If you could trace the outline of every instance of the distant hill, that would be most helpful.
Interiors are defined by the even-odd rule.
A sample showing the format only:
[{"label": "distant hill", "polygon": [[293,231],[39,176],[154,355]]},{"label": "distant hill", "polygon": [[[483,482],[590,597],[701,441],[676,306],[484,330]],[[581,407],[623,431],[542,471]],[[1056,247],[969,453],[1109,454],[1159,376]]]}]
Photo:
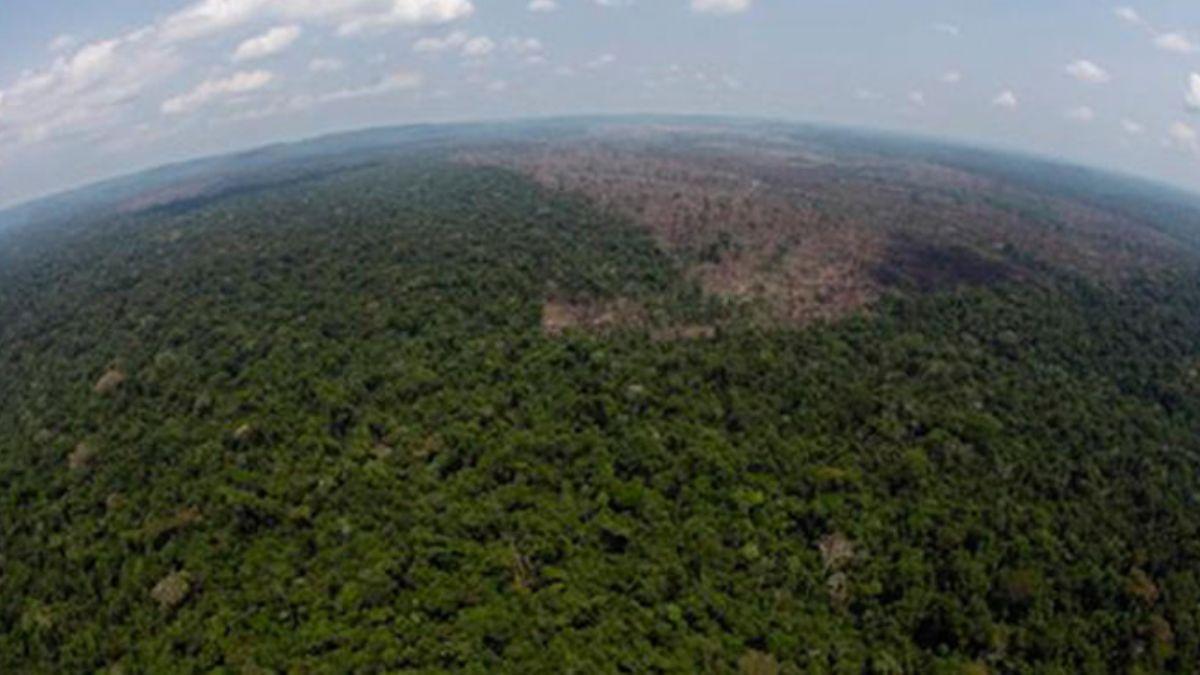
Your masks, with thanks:
[{"label": "distant hill", "polygon": [[723,118],[632,116],[486,124],[425,125],[367,130],[173,165],[103,183],[0,212],[0,228],[38,225],[58,227],[84,226],[107,217],[190,208],[217,197],[272,188],[398,158],[437,157],[520,170],[548,186],[583,195],[648,227],[664,247],[687,257],[710,291],[727,296],[766,299],[775,316],[799,320],[840,315],[873,301],[885,289],[901,285],[924,287],[1027,275],[1039,264],[1110,277],[1193,261],[1200,242],[1200,198],[1164,186],[1069,165],[888,134]]},{"label": "distant hill", "polygon": [[243,152],[182,162],[108,180],[74,190],[46,197],[0,211],[0,228],[46,222],[54,223],[83,217],[93,219],[97,216],[119,212],[133,212],[254,187],[267,180],[275,180],[277,172],[298,175],[337,167],[336,159],[351,165],[372,161],[401,152],[444,147],[486,139],[498,134],[512,137],[528,133],[547,134],[559,127],[577,128],[584,120],[563,120],[544,123],[430,125],[424,124],[346,132],[293,143],[281,143]]},{"label": "distant hill", "polygon": [[113,179],[0,210],[0,226],[60,220],[101,210],[134,210],[217,193],[253,182],[256,174],[322,160],[341,155],[344,161],[365,161],[402,150],[445,148],[501,140],[538,140],[578,138],[601,129],[625,129],[663,127],[710,129],[715,125],[731,133],[745,135],[769,134],[776,140],[787,138],[798,144],[819,142],[827,147],[932,161],[990,174],[1062,194],[1069,191],[1075,196],[1115,204],[1117,200],[1141,198],[1143,206],[1154,208],[1197,209],[1200,197],[1161,184],[1038,158],[956,146],[930,140],[878,132],[730,118],[642,115],[617,117],[581,117],[504,123],[424,124],[346,132],[290,143],[283,143],[234,154],[187,161]]}]

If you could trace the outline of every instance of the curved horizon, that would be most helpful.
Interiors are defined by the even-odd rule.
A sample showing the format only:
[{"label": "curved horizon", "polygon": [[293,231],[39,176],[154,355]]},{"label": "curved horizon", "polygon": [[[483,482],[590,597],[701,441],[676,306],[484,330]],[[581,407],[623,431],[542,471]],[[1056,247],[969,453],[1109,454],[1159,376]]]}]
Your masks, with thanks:
[{"label": "curved horizon", "polygon": [[673,0],[651,3],[628,0],[516,0],[505,5],[458,0],[345,0],[334,4],[289,3],[276,0],[170,0],[150,10],[125,0],[97,7],[15,0],[0,31],[7,48],[0,60],[0,202],[5,208],[152,167],[350,130],[419,123],[641,113],[752,117],[885,130],[1040,156],[1154,180],[1195,192],[1200,188],[1200,34],[1200,12],[1179,0],[1150,7],[1097,5],[1078,0],[1035,7],[1006,6],[968,9],[933,0],[890,6],[860,0],[829,6],[737,0]]},{"label": "curved horizon", "polygon": [[0,216],[46,204],[83,192],[173,169],[260,154],[274,149],[305,146],[358,135],[427,128],[460,129],[523,126],[535,127],[542,124],[598,122],[635,124],[641,122],[672,122],[745,123],[784,125],[879,137],[889,136],[962,151],[973,151],[1008,157],[1035,164],[1053,165],[1057,168],[1090,171],[1129,181],[1139,181],[1160,189],[1177,191],[1191,198],[1200,200],[1200,188],[1116,168],[1091,164],[1032,150],[991,145],[975,139],[961,139],[879,127],[851,126],[834,123],[752,116],[673,113],[632,112],[612,114],[586,114],[494,119],[477,119],[448,122],[420,122],[352,128],[237,148],[225,152],[184,157],[99,178],[9,204],[0,204]]}]

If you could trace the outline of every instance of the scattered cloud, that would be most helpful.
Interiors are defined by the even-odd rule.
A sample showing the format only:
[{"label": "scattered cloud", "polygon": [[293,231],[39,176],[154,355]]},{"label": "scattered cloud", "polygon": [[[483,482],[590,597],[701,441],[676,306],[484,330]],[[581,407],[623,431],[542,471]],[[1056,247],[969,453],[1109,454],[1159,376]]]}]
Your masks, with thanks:
[{"label": "scattered cloud", "polygon": [[610,53],[605,53],[589,61],[585,64],[587,68],[596,69],[604,68],[616,62],[618,57]]},{"label": "scattered cloud", "polygon": [[1190,54],[1195,52],[1199,49],[1196,44],[1183,34],[1178,32],[1161,33],[1155,38],[1154,42],[1157,47],[1163,50],[1181,54]]},{"label": "scattered cloud", "polygon": [[1185,104],[1193,110],[1200,111],[1200,73],[1192,72],[1189,77],[1187,91],[1185,95]]},{"label": "scattered cloud", "polygon": [[261,89],[271,83],[274,77],[271,72],[263,70],[237,72],[229,77],[206,80],[187,93],[167,100],[161,105],[161,113],[168,115],[177,115],[189,113],[215,100],[234,95],[247,93]]},{"label": "scattered cloud", "polygon": [[475,59],[482,58],[492,53],[496,47],[496,43],[491,39],[485,36],[480,36],[469,39],[462,47],[462,55],[467,58],[471,58]]},{"label": "scattered cloud", "polygon": [[413,48],[414,52],[431,54],[457,50],[464,58],[479,59],[492,53],[497,47],[496,42],[486,36],[472,36],[463,31],[454,31],[442,37],[428,37],[420,39],[414,43]]},{"label": "scattered cloud", "polygon": [[1153,42],[1156,47],[1162,50],[1179,54],[1190,54],[1200,51],[1200,46],[1184,33],[1176,31],[1162,31],[1158,29],[1145,19],[1132,7],[1115,7],[1114,12],[1116,16],[1134,26],[1141,28],[1153,37]]},{"label": "scattered cloud", "polygon": [[[445,24],[469,17],[474,13],[474,5],[468,0],[393,0],[391,10],[379,13],[362,15],[343,22],[338,28],[339,35],[348,36],[371,32],[377,32],[398,27]],[[339,0],[343,4],[353,4],[353,0]],[[336,6],[340,2],[330,2],[329,6]]]},{"label": "scattered cloud", "polygon": [[67,34],[61,34],[52,39],[47,46],[50,51],[56,53],[66,51],[77,45],[78,41],[74,36]]},{"label": "scattered cloud", "polygon": [[1018,98],[1012,90],[1004,90],[991,100],[993,105],[1002,108],[1012,110],[1017,108],[1019,104]]},{"label": "scattered cloud", "polygon": [[262,0],[200,0],[170,15],[154,29],[161,41],[172,44],[198,39],[244,24],[258,17],[264,10],[267,3]]},{"label": "scattered cloud", "polygon": [[228,121],[252,121],[271,117],[286,113],[295,113],[305,111],[321,105],[384,95],[418,89],[424,84],[424,77],[419,73],[400,69],[370,84],[358,87],[345,88],[314,95],[305,93],[277,98],[266,106],[240,112],[227,118]]},{"label": "scattered cloud", "polygon": [[443,52],[448,50],[461,48],[470,38],[468,34],[462,31],[454,31],[441,38],[435,37],[426,37],[418,40],[413,46],[413,50],[419,53],[434,53]]},{"label": "scattered cloud", "polygon": [[753,0],[691,0],[691,9],[696,12],[720,15],[727,15],[741,13],[747,11],[751,6]]},{"label": "scattered cloud", "polygon": [[329,73],[341,71],[345,66],[344,62],[336,58],[314,58],[309,63],[308,68],[310,72],[319,73]]},{"label": "scattered cloud", "polygon": [[471,16],[475,8],[470,0],[199,0],[163,20],[156,28],[161,39],[170,44],[199,39],[256,21],[277,20],[320,23],[334,26],[339,35],[348,36],[394,28],[445,24]]},{"label": "scattered cloud", "polygon": [[524,56],[541,53],[544,49],[542,42],[536,38],[525,38],[511,37],[505,41],[505,49],[513,53]]},{"label": "scattered cloud", "polygon": [[[258,71],[258,65],[220,66],[225,57],[240,65],[309,47],[309,36],[360,36],[398,29],[415,52],[468,59],[479,91],[526,90],[535,71],[511,66],[547,63],[546,34],[538,38],[492,32],[457,23],[474,15],[478,4],[472,0],[175,0],[183,7],[110,39],[81,44],[76,36],[61,34],[38,49],[44,66],[26,70],[0,85],[0,149],[6,153],[30,143],[129,134],[149,119],[152,127],[183,128],[158,116],[181,116],[216,103],[225,114],[249,109],[251,101],[274,102],[268,109],[286,110],[422,87],[422,76],[366,56],[388,48],[382,40],[370,47],[339,39],[330,43],[365,49],[361,55],[324,44],[319,58],[310,52]],[[1145,49],[1179,54],[1200,54],[1200,37],[1190,29],[1161,31],[1131,6],[1112,9],[1117,19],[1135,27]],[[925,91],[896,87],[885,100],[914,108],[938,103],[965,79],[962,72],[952,68],[912,85]],[[696,71],[668,74],[660,64],[645,80],[661,88],[669,85],[738,90],[744,72]],[[1117,117],[1112,110],[1083,107],[1042,109],[1043,118],[1087,122],[1101,118],[1110,135],[1121,129],[1125,135],[1151,135],[1141,123]],[[564,76],[609,67],[621,59],[623,73],[638,64],[613,44],[597,58],[547,65],[543,71]],[[768,7],[753,0],[670,0],[675,12],[732,15]],[[1100,85],[1114,80],[1110,72],[1091,60],[1079,59],[1065,65],[1062,72],[1081,82]],[[1156,97],[1147,96],[1146,108],[1130,108],[1126,114],[1151,121],[1151,106],[1179,108],[1179,92],[1168,87]],[[528,20],[524,12],[568,11],[575,5],[558,0],[516,0],[510,8]],[[1183,103],[1188,110],[1200,113],[1200,74],[1189,68]],[[991,104],[1007,111],[1040,103],[1019,100],[1013,90],[1004,89],[991,99]],[[305,74],[344,72],[345,80],[369,85],[320,93],[330,79]],[[646,0],[579,0],[578,5],[613,8],[650,5]],[[925,22],[917,28],[955,38],[963,36],[958,24]],[[863,101],[882,101],[886,97],[868,89],[843,90]],[[1169,136],[1162,134],[1160,121],[1156,138],[1183,144],[1188,132],[1173,128]],[[1141,73],[1119,69],[1117,85],[1134,83]],[[1028,95],[1030,84],[1010,79],[1005,79]],[[1192,132],[1190,144],[1196,146],[1194,125],[1176,124]],[[964,65],[948,59],[942,66]]]},{"label": "scattered cloud", "polygon": [[1093,121],[1096,116],[1095,110],[1088,106],[1079,106],[1066,111],[1065,116],[1069,119],[1079,122],[1087,123]]},{"label": "scattered cloud", "polygon": [[1105,70],[1091,61],[1084,59],[1079,59],[1068,64],[1064,70],[1066,74],[1085,83],[1098,84],[1109,82],[1111,78],[1110,74]]},{"label": "scattered cloud", "polygon": [[951,70],[942,74],[939,79],[942,83],[952,85],[960,83],[962,81],[963,77],[961,72],[956,70]]},{"label": "scattered cloud", "polygon": [[1140,26],[1146,24],[1140,15],[1134,8],[1126,6],[1121,6],[1114,8],[1114,14],[1119,18],[1129,23]]},{"label": "scattered cloud", "polygon": [[386,76],[373,84],[361,87],[338,90],[317,96],[314,102],[325,103],[383,95],[402,91],[413,90],[422,86],[424,79],[420,73],[406,70],[400,70]]},{"label": "scattered cloud", "polygon": [[232,57],[233,62],[240,62],[259,59],[280,53],[292,45],[302,35],[302,29],[296,25],[275,27],[259,35],[244,41],[238,46]]},{"label": "scattered cloud", "polygon": [[1133,135],[1140,135],[1144,133],[1145,129],[1144,125],[1136,121],[1125,118],[1121,120],[1121,125],[1122,129],[1126,134]]},{"label": "scattered cloud", "polygon": [[727,72],[702,68],[688,67],[673,63],[663,67],[640,67],[635,70],[645,77],[641,80],[644,88],[655,90],[677,89],[698,89],[709,92],[741,91],[745,86],[741,80]]},{"label": "scattered cloud", "polygon": [[941,22],[932,25],[933,30],[952,37],[959,37],[961,34],[961,29],[957,25]]},{"label": "scattered cloud", "polygon": [[1176,122],[1169,128],[1169,134],[1171,138],[1177,145],[1193,151],[1200,151],[1200,137],[1194,128],[1182,122]]},{"label": "scattered cloud", "polygon": [[[73,36],[61,35],[47,45],[55,55],[48,66],[27,70],[0,88],[3,112],[0,116],[0,146],[10,151],[32,143],[77,137],[81,134],[127,134],[136,127],[136,112],[156,109],[177,115],[223,94],[220,85],[237,87],[263,82],[264,78],[238,73],[223,79],[210,77],[199,88],[156,107],[146,96],[170,85],[181,69],[203,65],[194,59],[203,52],[190,48],[204,39],[221,38],[257,26],[280,24],[278,28],[241,42],[232,55],[240,63],[285,50],[310,23],[344,36],[389,29],[434,26],[465,19],[476,11],[472,0],[190,0],[180,9],[110,39],[79,45]],[[328,71],[328,64],[315,66],[315,71]]]},{"label": "scattered cloud", "polygon": [[522,58],[526,64],[535,65],[540,65],[546,63],[545,48],[543,44],[539,39],[530,37],[523,38],[519,37],[510,37],[505,41],[504,46],[505,51]]},{"label": "scattered cloud", "polygon": [[74,135],[95,133],[118,126],[125,111],[134,104],[148,86],[172,73],[181,66],[176,54],[151,42],[143,30],[119,37],[86,44],[69,53],[56,56],[51,64],[43,69],[25,71],[0,92],[2,111],[0,115],[0,146],[8,149]]}]

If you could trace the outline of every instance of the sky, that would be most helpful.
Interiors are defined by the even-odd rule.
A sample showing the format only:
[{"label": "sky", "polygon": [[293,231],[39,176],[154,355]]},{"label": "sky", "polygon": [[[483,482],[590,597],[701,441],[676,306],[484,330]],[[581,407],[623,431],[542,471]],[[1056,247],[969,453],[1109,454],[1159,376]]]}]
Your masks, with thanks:
[{"label": "sky", "polygon": [[233,0],[4,0],[0,7],[0,206],[170,162],[344,130],[395,124],[637,112],[739,115],[905,131],[985,146],[1025,151],[1156,178],[1200,192],[1200,4],[1195,0],[1147,0],[1129,5],[1090,0]]}]

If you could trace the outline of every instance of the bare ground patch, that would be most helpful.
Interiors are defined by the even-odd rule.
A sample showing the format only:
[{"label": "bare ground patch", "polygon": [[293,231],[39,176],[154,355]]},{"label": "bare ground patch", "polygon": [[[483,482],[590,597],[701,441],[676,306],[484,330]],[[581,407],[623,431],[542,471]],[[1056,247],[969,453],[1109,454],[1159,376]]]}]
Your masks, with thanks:
[{"label": "bare ground patch", "polygon": [[[1022,278],[1032,270],[1015,261],[1021,258],[1112,282],[1180,259],[1179,247],[1163,234],[1075,200],[1045,196],[991,177],[928,161],[878,156],[863,152],[828,152],[773,137],[699,130],[648,128],[643,130],[501,146],[461,153],[460,162],[517,169],[549,189],[584,195],[600,207],[637,222],[653,234],[661,247],[681,259],[692,276],[710,295],[759,303],[773,319],[798,324],[844,317],[865,307],[890,290],[929,292],[965,285],[984,285]],[[552,334],[570,327],[603,328],[628,311],[565,305],[544,311],[543,327]]]},{"label": "bare ground patch", "polygon": [[644,325],[646,320],[645,309],[639,304],[629,299],[619,298],[614,300],[598,301],[569,301],[558,299],[547,300],[543,305],[541,325],[544,333],[551,336],[559,336],[570,330],[601,331],[612,330],[618,328]]}]

